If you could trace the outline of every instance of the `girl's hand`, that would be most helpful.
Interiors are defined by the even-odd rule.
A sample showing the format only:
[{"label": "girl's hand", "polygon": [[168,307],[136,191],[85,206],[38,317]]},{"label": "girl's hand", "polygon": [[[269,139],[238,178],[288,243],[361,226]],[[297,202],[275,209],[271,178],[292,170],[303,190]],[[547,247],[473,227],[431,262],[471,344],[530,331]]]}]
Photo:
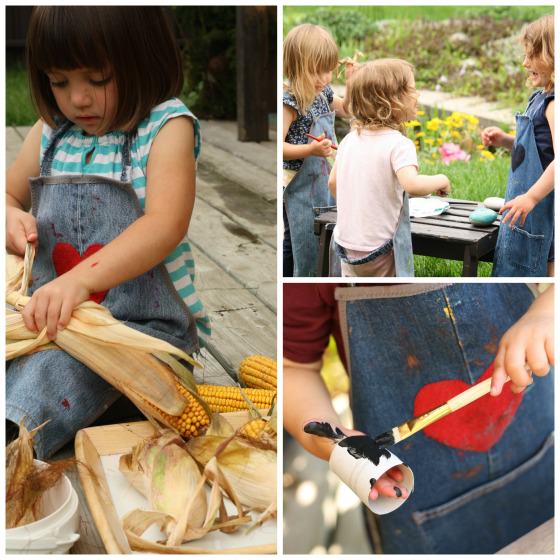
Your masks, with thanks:
[{"label": "girl's hand", "polygon": [[8,205],[6,208],[6,247],[9,253],[24,256],[26,245],[29,242],[36,246],[38,238],[36,220],[34,216],[27,212],[18,208]]},{"label": "girl's hand", "polygon": [[503,130],[496,126],[492,126],[484,129],[481,134],[482,143],[486,146],[491,146],[502,147],[506,134]]},{"label": "girl's hand", "polygon": [[40,332],[46,327],[49,340],[55,340],[58,330],[62,330],[70,321],[74,308],[89,298],[90,290],[81,282],[73,277],[69,272],[37,289],[23,310],[22,315],[26,326],[30,331]]},{"label": "girl's hand", "polygon": [[357,69],[360,67],[360,63],[356,62],[357,61],[350,60],[346,59],[348,60],[345,60],[345,80],[348,82]]},{"label": "girl's hand", "polygon": [[538,202],[528,193],[518,196],[504,204],[504,206],[499,211],[501,215],[507,208],[510,211],[502,218],[502,223],[507,223],[508,221],[511,228],[521,217],[520,225],[523,226],[526,220],[528,213],[531,212]]},{"label": "girl's hand", "polygon": [[381,476],[372,487],[369,496],[371,500],[377,499],[380,495],[389,497],[406,499],[409,494],[408,490],[400,484],[403,480],[403,475],[398,467],[393,467]]},{"label": "girl's hand", "polygon": [[446,175],[440,174],[441,175],[436,175],[437,179],[441,179],[441,184],[442,184],[435,192],[436,195],[445,197],[446,196],[451,192],[451,185],[449,179]]},{"label": "girl's hand", "polygon": [[[395,498],[407,498],[409,494],[408,490],[400,484],[403,480],[403,475],[398,467],[393,467],[383,474],[375,483],[371,488],[369,496],[371,500],[377,499],[380,495]],[[360,431],[339,427],[347,435],[367,435]]]},{"label": "girl's hand", "polygon": [[[533,383],[532,374],[539,376],[546,376],[554,362],[554,316],[553,293],[547,294],[545,292],[538,298],[524,315],[504,334],[500,342],[494,364],[491,395],[496,396],[500,394],[507,378],[511,378],[511,389],[513,393],[520,393],[529,385]],[[544,299],[544,295],[552,297],[551,303]],[[548,302],[544,305],[538,305],[544,301]],[[553,289],[548,287],[547,292]]]},{"label": "girl's hand", "polygon": [[319,141],[313,140],[309,145],[311,149],[310,155],[321,157],[330,157],[332,154],[332,142],[329,138],[325,138],[325,134],[323,134],[319,137]]}]

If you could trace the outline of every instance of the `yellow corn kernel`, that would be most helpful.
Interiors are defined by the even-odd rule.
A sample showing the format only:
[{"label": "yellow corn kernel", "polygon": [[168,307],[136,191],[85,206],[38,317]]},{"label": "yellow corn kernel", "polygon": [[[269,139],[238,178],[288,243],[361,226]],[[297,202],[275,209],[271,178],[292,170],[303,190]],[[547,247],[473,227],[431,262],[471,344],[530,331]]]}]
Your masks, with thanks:
[{"label": "yellow corn kernel", "polygon": [[247,387],[274,390],[277,388],[277,366],[276,361],[269,357],[258,355],[254,355],[246,357],[241,363],[239,369],[240,378]]},{"label": "yellow corn kernel", "polygon": [[[230,412],[244,410],[248,410],[248,405],[241,393],[241,388],[234,386],[202,385],[197,385],[197,389],[200,396],[207,404],[212,412]],[[242,388],[243,392],[256,408],[263,409],[269,409],[272,405],[276,391],[264,389]]]}]

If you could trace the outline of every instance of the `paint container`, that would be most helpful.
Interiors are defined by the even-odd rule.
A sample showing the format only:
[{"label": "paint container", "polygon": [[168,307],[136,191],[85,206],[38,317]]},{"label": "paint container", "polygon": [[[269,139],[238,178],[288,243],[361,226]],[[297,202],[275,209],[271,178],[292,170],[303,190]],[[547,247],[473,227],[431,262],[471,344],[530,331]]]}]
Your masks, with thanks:
[{"label": "paint container", "polygon": [[[6,530],[6,553],[11,554],[58,554],[67,553],[80,536],[78,532],[80,520],[78,510],[79,503],[77,494],[67,477],[63,475],[57,484],[45,492],[42,498],[38,520],[26,525]],[[35,460],[36,464],[45,464],[40,461]]]},{"label": "paint container", "polygon": [[[361,500],[373,513],[380,515],[390,513],[404,504],[407,498],[388,497],[379,495],[377,499],[369,500],[369,494],[372,484],[372,478],[376,481],[391,468],[398,467],[403,474],[403,481],[398,484],[408,489],[409,497],[414,487],[414,478],[412,470],[407,466],[396,456],[387,450],[380,450],[383,452],[376,461],[362,456],[357,458],[357,453],[350,448],[345,446],[344,439],[335,445],[329,461],[330,468]],[[364,436],[377,448],[370,437]]]}]

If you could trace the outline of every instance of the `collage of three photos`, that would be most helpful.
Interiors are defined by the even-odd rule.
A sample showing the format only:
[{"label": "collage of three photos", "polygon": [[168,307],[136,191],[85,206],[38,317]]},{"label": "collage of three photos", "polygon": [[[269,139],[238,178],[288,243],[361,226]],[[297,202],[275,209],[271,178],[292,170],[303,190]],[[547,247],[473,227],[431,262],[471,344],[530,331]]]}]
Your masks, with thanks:
[{"label": "collage of three photos", "polygon": [[554,5],[311,5],[277,4],[205,6],[5,6],[6,192],[6,368],[5,372],[6,552],[13,554],[554,554]]}]

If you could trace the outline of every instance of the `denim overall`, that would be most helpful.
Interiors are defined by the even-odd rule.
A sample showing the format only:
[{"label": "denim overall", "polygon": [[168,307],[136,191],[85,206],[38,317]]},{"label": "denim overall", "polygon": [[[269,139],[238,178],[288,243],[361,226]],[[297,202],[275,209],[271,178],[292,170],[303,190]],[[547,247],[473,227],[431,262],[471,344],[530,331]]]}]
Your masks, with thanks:
[{"label": "denim overall", "polygon": [[[32,293],[111,241],[142,215],[137,196],[127,179],[130,175],[130,135],[122,146],[123,171],[120,182],[95,175],[51,175],[51,168],[58,140],[72,123],[68,123],[58,130],[44,154],[40,177],[30,179],[33,214],[37,221],[39,244],[33,267]],[[47,350],[15,359],[8,364],[6,375],[6,410],[8,419],[17,423],[24,419],[28,427],[34,427],[47,420],[51,421],[35,436],[35,449],[39,459],[47,458],[72,439],[76,431],[91,424],[122,394],[81,363],[62,350]],[[175,289],[164,265],[160,264],[144,274],[90,298],[108,308],[115,317],[135,329],[164,340],[189,353],[198,351],[198,339],[194,319]]]},{"label": "denim overall", "polygon": [[409,212],[409,201],[408,194],[405,192],[403,196],[403,203],[395,232],[392,239],[366,256],[360,259],[352,259],[347,257],[345,248],[334,242],[335,251],[337,256],[346,263],[356,266],[362,265],[372,261],[376,258],[393,250],[395,265],[395,275],[398,277],[414,277],[414,266],[411,236],[411,228]]},{"label": "denim overall", "polygon": [[[507,223],[502,223],[499,230],[493,265],[492,275],[506,277],[547,277],[547,265],[549,258],[553,256],[554,224],[554,190],[541,200],[527,216],[523,227],[518,222],[512,227]],[[540,159],[534,134],[533,119],[537,112],[543,109],[544,98],[532,97],[524,115],[516,114],[516,137],[512,152],[511,167],[507,183],[505,200],[508,201],[524,193],[540,178],[544,171]]]},{"label": "denim overall", "polygon": [[[415,553],[452,554],[493,553],[554,516],[554,460],[553,437],[554,416],[553,377],[551,373],[534,381],[520,396],[513,395],[506,384],[500,397],[486,396],[441,420],[389,449],[414,470],[415,491],[400,509],[380,518],[366,512],[368,524],[378,523],[384,553],[411,554]],[[451,395],[445,396],[450,384],[457,393],[490,374],[500,338],[507,329],[523,315],[534,299],[526,284],[487,284],[425,284],[340,288],[336,291],[351,383],[351,404],[355,428],[375,436],[445,402]]]},{"label": "denim overall", "polygon": [[[295,176],[284,190],[283,197],[286,213],[289,224],[294,265],[293,277],[305,277],[316,276],[319,253],[319,238],[314,233],[314,218],[313,207],[333,206],[334,200],[328,189],[328,181],[330,170],[330,166],[326,158],[317,156],[308,156],[304,160],[302,165]],[[336,140],[334,128],[335,112],[328,112],[314,118],[310,131],[311,135],[318,137],[323,134],[335,144]]]}]

